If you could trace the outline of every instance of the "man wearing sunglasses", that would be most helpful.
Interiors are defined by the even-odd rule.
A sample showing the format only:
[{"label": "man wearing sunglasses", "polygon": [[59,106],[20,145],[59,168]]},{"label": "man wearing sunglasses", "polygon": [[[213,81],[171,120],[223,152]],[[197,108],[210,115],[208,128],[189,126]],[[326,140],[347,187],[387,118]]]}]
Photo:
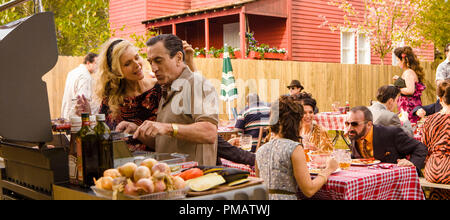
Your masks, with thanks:
[{"label": "man wearing sunglasses", "polygon": [[286,87],[289,89],[289,95],[293,96],[294,95],[299,95],[304,88],[301,84],[300,81],[296,80],[292,80],[289,86]]},{"label": "man wearing sunglasses", "polygon": [[[351,149],[353,158],[374,158],[386,163],[398,163],[399,166],[415,166],[418,171],[423,168],[425,159],[427,154],[427,148],[420,142],[409,136],[399,127],[391,126],[374,125],[371,111],[366,106],[359,106],[351,109],[345,122],[348,135],[352,142],[350,149]],[[411,156],[409,160],[405,159],[407,155]]]}]

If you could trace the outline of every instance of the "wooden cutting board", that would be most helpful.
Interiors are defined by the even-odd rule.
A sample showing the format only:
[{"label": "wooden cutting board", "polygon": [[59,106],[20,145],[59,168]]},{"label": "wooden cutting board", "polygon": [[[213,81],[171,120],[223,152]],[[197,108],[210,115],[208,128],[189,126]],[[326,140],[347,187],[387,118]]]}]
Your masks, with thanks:
[{"label": "wooden cutting board", "polygon": [[261,184],[263,181],[263,179],[252,177],[248,177],[250,181],[247,182],[239,185],[232,186],[228,186],[228,183],[223,184],[209,190],[200,192],[190,191],[187,192],[187,196],[190,197],[199,196],[203,196],[213,194],[220,193],[232,190],[243,188],[254,185]]}]

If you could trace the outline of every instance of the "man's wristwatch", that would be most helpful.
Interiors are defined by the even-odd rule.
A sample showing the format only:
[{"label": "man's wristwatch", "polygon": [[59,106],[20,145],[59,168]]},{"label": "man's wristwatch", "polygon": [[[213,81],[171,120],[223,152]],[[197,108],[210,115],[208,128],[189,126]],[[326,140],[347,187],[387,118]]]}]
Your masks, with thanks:
[{"label": "man's wristwatch", "polygon": [[176,124],[172,123],[171,125],[173,130],[172,135],[172,137],[176,137],[178,133],[178,126]]}]

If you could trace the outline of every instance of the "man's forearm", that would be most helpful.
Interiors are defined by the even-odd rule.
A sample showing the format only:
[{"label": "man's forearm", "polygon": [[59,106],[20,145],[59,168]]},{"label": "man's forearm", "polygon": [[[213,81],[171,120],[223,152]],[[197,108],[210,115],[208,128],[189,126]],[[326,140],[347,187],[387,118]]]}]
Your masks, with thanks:
[{"label": "man's forearm", "polygon": [[217,138],[217,126],[209,122],[196,122],[198,123],[188,124],[190,125],[177,124],[178,128],[178,132],[176,136],[177,139],[179,139],[201,144],[214,144]]}]

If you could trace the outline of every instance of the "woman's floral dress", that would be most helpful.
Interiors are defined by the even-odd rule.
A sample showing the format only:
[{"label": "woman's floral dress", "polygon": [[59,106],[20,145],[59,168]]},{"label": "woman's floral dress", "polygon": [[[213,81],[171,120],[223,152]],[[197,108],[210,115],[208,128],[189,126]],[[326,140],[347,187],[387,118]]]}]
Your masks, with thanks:
[{"label": "woman's floral dress", "polygon": [[402,94],[400,96],[398,99],[397,103],[399,112],[401,110],[402,110],[408,113],[408,118],[411,123],[417,123],[420,119],[418,116],[413,114],[412,112],[414,108],[418,106],[422,106],[421,97],[422,93],[426,88],[426,87],[423,83],[419,82],[415,82],[415,90],[414,94],[410,96],[406,96]]}]

